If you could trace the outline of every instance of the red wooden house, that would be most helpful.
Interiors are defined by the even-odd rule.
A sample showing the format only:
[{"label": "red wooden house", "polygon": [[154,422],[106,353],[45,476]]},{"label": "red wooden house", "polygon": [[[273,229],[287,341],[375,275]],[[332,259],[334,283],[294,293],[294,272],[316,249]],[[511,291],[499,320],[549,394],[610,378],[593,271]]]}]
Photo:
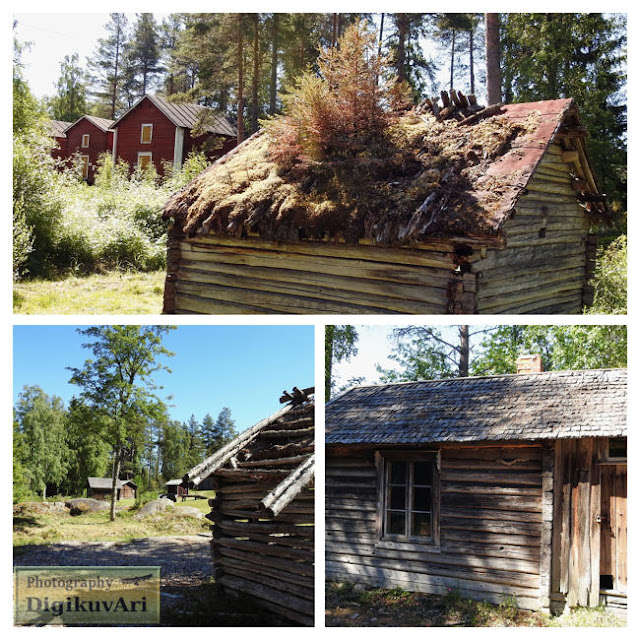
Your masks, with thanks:
[{"label": "red wooden house", "polygon": [[114,121],[89,115],[84,115],[64,131],[67,139],[66,157],[71,157],[76,154],[81,158],[83,176],[89,183],[93,182],[98,159],[100,155],[108,151],[112,151],[113,145],[113,132],[110,128]]},{"label": "red wooden house", "polygon": [[71,126],[71,122],[56,120],[50,120],[47,124],[47,132],[51,138],[53,138],[55,144],[52,148],[51,153],[52,157],[57,160],[67,157],[67,137],[65,132],[67,128]]},{"label": "red wooden house", "polygon": [[[170,162],[176,170],[180,168],[190,151],[201,147],[205,142],[213,137],[221,138],[221,146],[209,152],[208,157],[216,157],[225,153],[235,146],[237,135],[236,128],[224,118],[203,106],[189,103],[173,103],[161,97],[146,94],[110,126],[115,131],[113,154],[128,163],[132,168],[145,166],[152,163],[159,174],[164,174],[163,163]],[[191,132],[207,110],[209,114],[203,128],[204,134],[194,138]]]}]

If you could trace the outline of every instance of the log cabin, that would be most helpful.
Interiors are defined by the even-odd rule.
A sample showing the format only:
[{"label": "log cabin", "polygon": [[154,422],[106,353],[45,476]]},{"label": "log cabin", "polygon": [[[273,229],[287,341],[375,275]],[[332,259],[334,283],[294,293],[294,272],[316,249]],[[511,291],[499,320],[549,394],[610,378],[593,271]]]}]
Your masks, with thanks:
[{"label": "log cabin", "polygon": [[183,479],[185,486],[199,486],[202,477],[210,476],[213,480],[216,496],[208,502],[213,509],[207,516],[212,522],[211,550],[216,583],[227,592],[245,598],[252,597],[257,605],[291,622],[305,626],[313,626],[314,602],[314,413],[313,388],[303,389],[294,388],[293,392],[284,394],[281,401],[284,405],[279,411],[238,435],[235,439],[188,472]]},{"label": "log cabin", "polygon": [[540,372],[426,381],[353,388],[326,405],[326,578],[442,595],[456,589],[462,597],[499,603],[513,597],[520,608],[559,612],[568,607],[605,605],[626,608],[626,369]]},{"label": "log cabin", "polygon": [[[179,170],[190,152],[205,149],[209,158],[216,158],[233,148],[237,139],[237,130],[225,117],[206,107],[196,104],[180,102],[172,102],[159,96],[147,94],[141,97],[135,104],[112,123],[111,127],[114,132],[114,156],[127,162],[132,169],[152,163],[159,175],[164,175],[166,162],[171,164],[175,170]],[[194,136],[192,131],[201,122],[202,133]]]},{"label": "log cabin", "polygon": [[[112,478],[87,477],[87,496],[99,500],[110,500],[112,492]],[[137,494],[137,486],[132,480],[122,480],[118,479],[116,485],[116,492],[117,490],[116,500],[136,498]]]},{"label": "log cabin", "polygon": [[66,158],[72,158],[77,155],[81,163],[82,176],[90,185],[94,181],[98,160],[102,154],[113,151],[113,132],[110,128],[114,121],[89,115],[84,115],[64,130],[67,139],[66,150]]},{"label": "log cabin", "polygon": [[591,278],[596,250],[590,227],[607,219],[608,209],[604,196],[600,194],[586,153],[585,130],[580,123],[577,105],[571,98],[483,108],[460,94],[468,106],[448,111],[449,119],[430,100],[431,110],[416,108],[400,117],[390,134],[384,154],[322,161],[305,158],[291,166],[277,160],[277,141],[266,129],[256,133],[171,197],[164,209],[164,217],[171,220],[163,313],[259,313],[422,314],[579,313],[592,302]]}]

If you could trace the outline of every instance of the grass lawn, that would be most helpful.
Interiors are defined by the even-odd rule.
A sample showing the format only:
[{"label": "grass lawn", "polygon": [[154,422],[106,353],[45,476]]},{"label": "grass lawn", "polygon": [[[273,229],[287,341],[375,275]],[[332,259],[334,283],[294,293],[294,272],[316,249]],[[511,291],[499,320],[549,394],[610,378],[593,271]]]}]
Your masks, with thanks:
[{"label": "grass lawn", "polygon": [[399,588],[391,589],[361,589],[348,582],[328,582],[326,588],[326,626],[339,626],[360,627],[365,626],[466,627],[591,627],[626,626],[626,620],[601,608],[590,609],[580,608],[559,616],[550,616],[544,613],[518,609],[513,599],[507,596],[501,605],[464,599],[454,591],[443,597],[405,591]]},{"label": "grass lawn", "polygon": [[13,296],[13,312],[19,314],[160,314],[162,310],[165,270],[151,273],[125,272],[116,271],[105,274],[96,274],[84,277],[72,276],[62,280],[55,281],[37,280],[14,283]]},{"label": "grass lawn", "polygon": [[191,535],[210,531],[210,520],[181,515],[182,506],[194,506],[204,513],[210,512],[207,500],[201,500],[175,503],[175,509],[168,508],[157,515],[138,520],[132,518],[137,511],[132,500],[120,500],[115,522],[109,521],[109,510],[95,513],[88,513],[78,516],[71,516],[67,513],[41,513],[29,503],[14,506],[13,528],[14,548],[31,544],[51,544],[62,541],[123,541],[154,536]]}]

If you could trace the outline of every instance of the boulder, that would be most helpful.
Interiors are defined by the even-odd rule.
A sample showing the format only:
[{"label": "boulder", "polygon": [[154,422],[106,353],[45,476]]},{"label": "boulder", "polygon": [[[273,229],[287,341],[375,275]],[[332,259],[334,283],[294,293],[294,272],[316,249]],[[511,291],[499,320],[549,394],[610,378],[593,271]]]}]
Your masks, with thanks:
[{"label": "boulder", "polygon": [[24,503],[19,503],[13,506],[13,511],[14,515],[19,515],[27,513],[55,513],[68,514],[68,508],[64,502],[26,502]]},{"label": "boulder", "polygon": [[77,516],[86,513],[92,513],[110,509],[110,503],[105,501],[97,500],[90,498],[76,498],[68,501],[64,504],[70,509],[70,514],[73,516]]},{"label": "boulder", "polygon": [[195,507],[189,506],[181,506],[175,508],[174,515],[187,516],[194,517],[198,519],[204,518],[204,513]]},{"label": "boulder", "polygon": [[140,519],[154,515],[168,508],[173,508],[174,504],[171,500],[164,498],[158,498],[147,503],[142,506],[136,515],[133,515],[134,519]]}]

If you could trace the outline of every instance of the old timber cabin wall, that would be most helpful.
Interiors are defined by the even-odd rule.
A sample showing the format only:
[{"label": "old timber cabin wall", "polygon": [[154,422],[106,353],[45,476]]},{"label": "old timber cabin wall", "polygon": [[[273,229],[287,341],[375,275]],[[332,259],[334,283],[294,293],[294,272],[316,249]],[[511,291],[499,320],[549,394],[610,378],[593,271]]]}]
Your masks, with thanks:
[{"label": "old timber cabin wall", "polygon": [[307,389],[275,416],[254,427],[250,439],[230,444],[224,461],[211,473],[217,497],[210,501],[212,511],[207,517],[213,522],[211,548],[216,582],[232,593],[256,598],[261,606],[301,625],[313,626],[314,609],[314,407],[311,389]]},{"label": "old timber cabin wall", "polygon": [[[465,119],[464,97],[456,96],[459,120],[442,120],[443,110],[429,114],[417,107],[398,121],[404,140],[383,156],[354,162],[350,176],[365,172],[361,179],[341,183],[340,162],[311,163],[308,175],[275,164],[268,131],[260,131],[223,157],[168,201],[162,216],[171,219],[163,313],[343,314],[578,313],[592,302],[591,278],[596,248],[588,233],[590,225],[607,218],[609,210],[592,174],[576,106],[571,99],[512,105],[495,105]],[[323,183],[333,175],[350,198],[335,197],[335,182]],[[404,158],[403,172],[389,163],[393,156]],[[366,166],[379,168],[368,177]]]},{"label": "old timber cabin wall", "polygon": [[[448,589],[458,589],[463,597],[500,603],[508,596],[514,596],[521,607],[533,609],[548,606],[548,584],[551,559],[541,557],[540,550],[544,537],[550,538],[549,519],[546,515],[543,487],[547,489],[550,452],[539,446],[498,446],[481,447],[443,447],[440,451],[439,545],[422,545],[414,543],[386,542],[380,539],[379,500],[375,450],[328,447],[326,458],[326,577],[427,593],[446,594]],[[411,448],[413,454],[419,453],[419,449]]]},{"label": "old timber cabin wall", "polygon": [[572,176],[575,172],[576,152],[568,152],[557,142],[548,147],[535,173],[527,186],[526,194],[517,202],[513,217],[504,224],[505,247],[500,249],[488,249],[485,253],[486,257],[472,263],[471,272],[477,276],[477,312],[482,313],[576,313],[592,303],[592,288],[589,282],[593,274],[596,244],[589,232],[589,225],[583,208],[576,202]]},{"label": "old timber cabin wall", "polygon": [[396,249],[371,246],[304,242],[283,244],[254,238],[202,237],[186,240],[174,226],[169,241],[167,282],[165,288],[164,313],[200,313],[204,314],[261,313],[311,314],[332,313],[357,314],[394,313],[413,314],[422,313],[473,312],[475,277],[458,273],[453,244],[444,242],[429,249]]}]

